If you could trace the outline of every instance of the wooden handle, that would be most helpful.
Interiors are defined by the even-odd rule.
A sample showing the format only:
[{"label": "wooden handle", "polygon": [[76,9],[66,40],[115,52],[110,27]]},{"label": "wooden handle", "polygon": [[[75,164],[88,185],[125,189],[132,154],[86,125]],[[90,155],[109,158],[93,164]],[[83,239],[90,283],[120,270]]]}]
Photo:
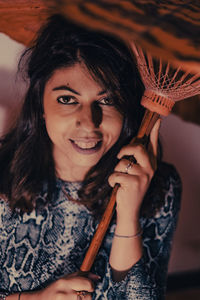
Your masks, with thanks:
[{"label": "wooden handle", "polygon": [[80,270],[83,272],[88,272],[91,268],[99,249],[106,232],[109,225],[115,209],[116,199],[116,195],[119,184],[116,184],[112,192],[112,194],[109,202],[96,231],[83,261]]},{"label": "wooden handle", "polygon": [[[115,209],[116,201],[116,195],[119,185],[120,184],[116,184],[112,192],[112,194],[106,209],[104,213],[96,231],[90,245],[80,268],[80,271],[85,273],[89,272],[93,264],[104,237],[109,225]],[[139,130],[136,139],[141,139],[149,135],[152,128],[156,121],[159,117],[159,115],[148,110],[146,110]]]}]

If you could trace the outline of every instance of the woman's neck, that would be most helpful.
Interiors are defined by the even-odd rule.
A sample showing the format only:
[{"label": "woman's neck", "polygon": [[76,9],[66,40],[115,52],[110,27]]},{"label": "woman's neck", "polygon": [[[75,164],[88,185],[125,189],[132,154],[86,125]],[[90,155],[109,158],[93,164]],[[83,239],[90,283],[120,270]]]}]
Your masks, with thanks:
[{"label": "woman's neck", "polygon": [[56,173],[57,177],[65,181],[72,182],[82,182],[84,180],[85,176],[88,171],[84,168],[80,168],[79,165],[76,169],[75,167],[72,168],[69,166],[65,168],[62,165],[62,168],[59,168],[59,166],[56,166]]}]

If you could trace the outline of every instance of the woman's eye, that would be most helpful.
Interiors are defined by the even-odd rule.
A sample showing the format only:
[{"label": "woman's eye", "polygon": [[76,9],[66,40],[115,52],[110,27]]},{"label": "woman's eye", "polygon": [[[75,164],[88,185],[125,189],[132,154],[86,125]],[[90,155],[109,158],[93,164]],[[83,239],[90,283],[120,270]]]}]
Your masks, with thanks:
[{"label": "woman's eye", "polygon": [[107,105],[114,106],[114,102],[112,98],[106,97],[101,99],[98,101],[101,105]]},{"label": "woman's eye", "polygon": [[61,96],[57,98],[57,101],[62,104],[76,104],[77,102],[76,98],[72,96],[68,96],[64,95],[65,96]]}]

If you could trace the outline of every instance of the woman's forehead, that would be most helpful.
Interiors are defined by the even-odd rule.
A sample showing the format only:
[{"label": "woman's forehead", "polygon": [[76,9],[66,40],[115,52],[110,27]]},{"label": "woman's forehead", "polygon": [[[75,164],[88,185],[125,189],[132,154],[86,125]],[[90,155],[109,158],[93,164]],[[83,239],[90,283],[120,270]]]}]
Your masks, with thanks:
[{"label": "woman's forehead", "polygon": [[83,63],[77,63],[72,66],[60,68],[55,70],[52,75],[48,81],[46,85],[47,88],[58,89],[60,87],[64,89],[64,87],[68,87],[72,89],[78,93],[76,94],[81,94],[81,90],[88,88],[92,89],[92,90],[96,91],[97,94],[101,94],[106,91],[105,87],[98,81],[94,78],[91,73]]}]

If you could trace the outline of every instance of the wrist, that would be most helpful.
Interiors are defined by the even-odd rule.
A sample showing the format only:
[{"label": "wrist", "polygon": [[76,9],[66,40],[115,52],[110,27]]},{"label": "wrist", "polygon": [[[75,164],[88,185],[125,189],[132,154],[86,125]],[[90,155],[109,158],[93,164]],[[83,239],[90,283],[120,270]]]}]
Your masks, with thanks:
[{"label": "wrist", "polygon": [[140,224],[139,219],[130,222],[128,221],[127,223],[127,220],[117,219],[117,223],[115,231],[116,234],[123,235],[134,235],[141,231],[141,227]]},{"label": "wrist", "polygon": [[136,234],[128,235],[123,235],[117,234],[115,231],[114,235],[115,237],[120,238],[126,238],[126,239],[130,238],[134,238],[141,237],[143,233],[143,231],[141,228]]},{"label": "wrist", "polygon": [[134,214],[132,213],[130,214],[127,212],[124,214],[117,213],[117,223],[122,224],[128,223],[129,224],[133,224],[133,225],[138,223],[140,218],[140,213],[138,212],[140,211],[134,213]]}]

